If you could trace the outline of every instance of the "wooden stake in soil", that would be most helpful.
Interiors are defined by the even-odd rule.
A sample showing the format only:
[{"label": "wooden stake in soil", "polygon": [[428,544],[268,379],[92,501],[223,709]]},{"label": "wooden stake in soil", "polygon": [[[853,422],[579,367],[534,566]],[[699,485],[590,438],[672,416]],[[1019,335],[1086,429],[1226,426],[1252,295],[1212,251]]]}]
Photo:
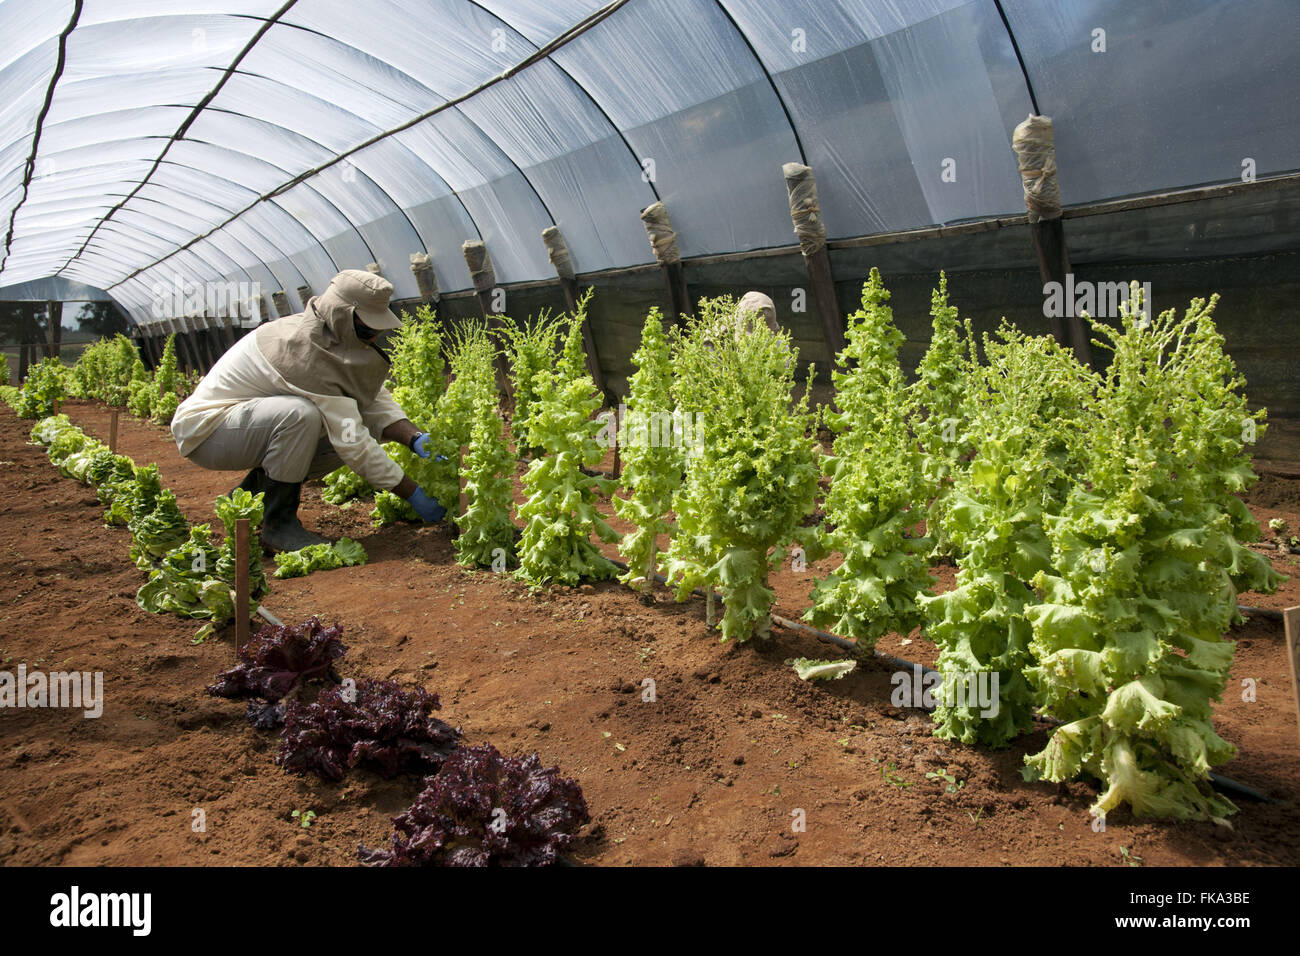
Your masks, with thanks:
[{"label": "wooden stake in soil", "polygon": [[235,600],[235,640],[236,652],[248,643],[250,636],[250,578],[249,574],[250,526],[247,517],[236,520],[235,536],[236,579]]},{"label": "wooden stake in soil", "polygon": [[827,235],[820,209],[815,179],[811,168],[794,162],[784,164],[783,173],[788,190],[791,215],[795,233],[799,240],[812,288],[813,298],[820,316],[827,347],[832,358],[845,348],[845,321],[837,300],[832,269],[826,243]]},{"label": "wooden stake in soil", "polygon": [[1284,609],[1283,614],[1289,662],[1297,708],[1297,717],[1300,722],[1300,606]]},{"label": "wooden stake in soil", "polygon": [[56,397],[53,401],[53,414],[57,415],[61,413],[62,400]]},{"label": "wooden stake in soil", "polygon": [[119,411],[116,407],[111,410],[109,437],[109,449],[111,453],[116,454],[117,446],[119,419]]}]

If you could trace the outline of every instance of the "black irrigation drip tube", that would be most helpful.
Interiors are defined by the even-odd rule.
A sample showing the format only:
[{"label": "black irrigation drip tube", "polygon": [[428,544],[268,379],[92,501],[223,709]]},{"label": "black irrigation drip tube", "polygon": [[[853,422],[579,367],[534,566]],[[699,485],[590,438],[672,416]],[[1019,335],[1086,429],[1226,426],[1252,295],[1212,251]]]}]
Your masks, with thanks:
[{"label": "black irrigation drip tube", "polygon": [[1281,621],[1283,618],[1283,613],[1279,610],[1267,609],[1244,605],[1238,605],[1238,610],[1243,613],[1254,615],[1264,619]]},{"label": "black irrigation drip tube", "polygon": [[1289,545],[1279,545],[1260,543],[1253,543],[1248,547],[1263,552],[1271,552],[1275,551],[1284,554],[1300,554],[1300,549]]},{"label": "black irrigation drip tube", "polygon": [[[849,652],[857,654],[857,647],[855,643],[839,636],[772,613],[771,618],[774,624],[805,634]],[[1209,779],[1213,787],[1223,793],[1233,794],[1267,804],[1274,804],[1278,801],[1244,784],[1214,772],[1210,772]],[[872,649],[873,657],[888,664],[908,670],[920,670],[922,674],[940,673],[935,669]],[[1061,723],[1058,719],[1034,713],[1034,719],[1055,727]],[[623,561],[608,558],[613,565],[625,571],[629,568]],[[692,594],[707,598],[707,592],[701,588],[694,588]],[[664,575],[656,573],[654,577],[657,582],[667,585],[667,580]],[[1242,607],[1254,613],[1269,613],[1255,609]],[[723,596],[714,591],[714,599],[721,601]],[[1272,612],[1281,617],[1281,612]]]}]

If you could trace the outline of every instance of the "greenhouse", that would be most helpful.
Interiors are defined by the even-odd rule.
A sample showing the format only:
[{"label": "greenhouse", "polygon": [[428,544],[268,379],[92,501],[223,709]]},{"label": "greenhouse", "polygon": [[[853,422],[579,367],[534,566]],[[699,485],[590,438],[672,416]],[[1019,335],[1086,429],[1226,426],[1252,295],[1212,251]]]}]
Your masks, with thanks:
[{"label": "greenhouse", "polygon": [[140,0],[0,0],[0,466],[4,475],[0,632],[0,864],[19,867],[890,866],[1243,867],[1300,864],[1300,323],[1300,7],[1290,0]]}]

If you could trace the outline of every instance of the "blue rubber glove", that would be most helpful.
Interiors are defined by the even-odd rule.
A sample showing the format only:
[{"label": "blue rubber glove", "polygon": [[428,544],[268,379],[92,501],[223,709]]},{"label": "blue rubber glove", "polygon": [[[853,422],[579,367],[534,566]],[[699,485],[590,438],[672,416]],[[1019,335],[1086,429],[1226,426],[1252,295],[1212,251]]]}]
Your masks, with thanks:
[{"label": "blue rubber glove", "polygon": [[426,494],[423,489],[417,487],[415,491],[407,500],[420,518],[427,523],[435,523],[441,520],[446,514],[446,509],[435,499]]},{"label": "blue rubber glove", "polygon": [[410,446],[413,452],[422,459],[428,459],[430,456],[430,450],[429,445],[430,435],[426,432],[421,432],[412,439]]}]

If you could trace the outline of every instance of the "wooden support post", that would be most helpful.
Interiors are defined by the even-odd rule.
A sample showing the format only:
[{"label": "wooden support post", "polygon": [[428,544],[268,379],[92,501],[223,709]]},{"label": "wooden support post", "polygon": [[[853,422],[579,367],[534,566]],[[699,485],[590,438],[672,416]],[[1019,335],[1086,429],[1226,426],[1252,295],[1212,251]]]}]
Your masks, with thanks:
[{"label": "wooden support post", "polygon": [[621,425],[618,408],[615,406],[612,410],[615,440],[614,451],[614,458],[612,472],[612,477],[618,480],[621,476]]},{"label": "wooden support post", "polygon": [[221,338],[223,345],[223,352],[234,346],[237,340],[237,338],[234,332],[235,320],[232,316],[226,315],[220,319]]},{"label": "wooden support post", "polygon": [[201,323],[201,319],[197,317],[189,317],[187,321],[188,330],[187,335],[196,358],[198,371],[202,374],[206,373],[209,363],[209,358],[206,352]]},{"label": "wooden support post", "polygon": [[[502,317],[494,308],[493,298],[496,291],[496,280],[494,268],[484,242],[480,240],[468,240],[463,243],[462,249],[475,289],[481,312],[491,332],[496,333],[502,328]],[[498,349],[495,358],[499,390],[512,398],[514,391],[504,350]]]},{"label": "wooden support post", "polygon": [[29,304],[24,303],[19,306],[22,319],[22,331],[20,336],[19,365],[18,380],[20,384],[26,378],[30,366],[39,362],[38,345],[42,335],[39,321],[36,316],[37,304],[33,303]]},{"label": "wooden support post", "polygon": [[199,333],[202,339],[207,359],[205,372],[210,370],[212,366],[216,364],[224,349],[218,337],[215,317],[205,316],[200,320],[204,326]]},{"label": "wooden support post", "polygon": [[[1029,226],[1037,257],[1041,280],[1045,287],[1048,282],[1058,282],[1063,289],[1068,281],[1070,267],[1064,237],[1063,219],[1059,218],[1030,222]],[[1061,316],[1054,314],[1048,316],[1052,335],[1058,343],[1064,346],[1070,345],[1072,335],[1065,329]],[[1075,318],[1071,324],[1081,321]]]},{"label": "wooden support post", "polygon": [[410,254],[410,268],[416,280],[422,299],[427,302],[435,304],[440,300],[440,296],[435,273],[430,256],[423,252]]},{"label": "wooden support post", "polygon": [[151,368],[156,368],[158,363],[157,357],[153,347],[152,336],[145,333],[143,327],[137,327],[136,332],[132,337],[136,346],[147,366]]},{"label": "wooden support post", "polygon": [[1284,609],[1283,615],[1287,648],[1287,654],[1292,680],[1293,690],[1297,706],[1297,716],[1300,721],[1300,606]]},{"label": "wooden support post", "polygon": [[62,408],[62,399],[58,398],[54,398],[52,405],[52,413],[55,415],[60,415]]},{"label": "wooden support post", "polygon": [[[1069,280],[1071,269],[1064,235],[1052,122],[1048,117],[1031,114],[1014,131],[1012,141],[1020,172],[1030,227],[1043,283],[1060,283],[1062,290]],[[1090,331],[1084,328],[1082,317],[1075,315],[1064,319],[1049,315],[1053,335],[1060,344],[1071,347],[1080,363],[1091,365]]]},{"label": "wooden support post", "polygon": [[272,301],[278,316],[283,317],[290,315],[292,312],[286,294],[284,290],[278,290],[272,293]]},{"label": "wooden support post", "polygon": [[62,333],[61,322],[62,303],[57,301],[48,301],[46,306],[47,312],[48,342],[48,356],[53,357],[59,357],[61,352]]},{"label": "wooden support post", "polygon": [[205,361],[200,351],[196,336],[196,331],[191,327],[188,326],[182,337],[190,352],[192,359],[192,368],[201,375],[205,373]]},{"label": "wooden support post", "polygon": [[683,264],[679,260],[663,266],[663,272],[666,284],[670,294],[677,322],[682,323],[687,317],[693,313],[693,307],[685,277]]},{"label": "wooden support post", "polygon": [[[543,230],[542,237],[548,251],[548,256],[555,269],[567,309],[571,315],[576,315],[578,310],[579,292],[575,271],[567,245],[557,226],[552,225]],[[581,328],[587,367],[598,390],[609,401],[606,391],[605,381],[589,318],[585,316]]]},{"label": "wooden support post", "polygon": [[250,557],[250,530],[249,519],[241,518],[236,521],[235,536],[236,581],[235,596],[235,640],[236,652],[248,643],[250,636],[250,577],[249,573]]},{"label": "wooden support post", "polygon": [[175,335],[175,340],[182,370],[186,374],[199,370],[199,364],[187,330],[180,330]]},{"label": "wooden support post", "polygon": [[640,215],[650,240],[656,259],[660,264],[670,308],[670,313],[676,323],[680,323],[692,310],[690,297],[685,278],[676,237],[666,208],[660,200],[643,209]]},{"label": "wooden support post", "polygon": [[829,254],[826,244],[826,230],[821,213],[814,174],[810,167],[794,162],[784,164],[783,172],[788,192],[791,215],[795,233],[798,238],[812,288],[813,298],[820,317],[824,336],[832,361],[845,347],[845,320],[839,306]]},{"label": "wooden support post", "polygon": [[[246,318],[249,329],[257,327],[265,321],[266,307],[264,295],[259,294],[251,297],[244,304],[242,318]],[[244,322],[240,321],[240,329],[236,332],[238,338],[248,331],[244,327]]]},{"label": "wooden support post", "polygon": [[109,440],[108,444],[110,452],[116,454],[117,448],[120,411],[115,407],[111,409],[110,418]]},{"label": "wooden support post", "polygon": [[200,360],[190,332],[188,320],[184,319],[176,320],[177,330],[175,334],[179,354],[184,356],[184,367],[187,374],[191,371],[197,371],[202,372]]},{"label": "wooden support post", "polygon": [[189,365],[187,352],[184,348],[180,333],[181,329],[177,320],[169,318],[160,320],[164,336],[172,338],[177,362],[178,371],[183,374],[187,371]]}]

